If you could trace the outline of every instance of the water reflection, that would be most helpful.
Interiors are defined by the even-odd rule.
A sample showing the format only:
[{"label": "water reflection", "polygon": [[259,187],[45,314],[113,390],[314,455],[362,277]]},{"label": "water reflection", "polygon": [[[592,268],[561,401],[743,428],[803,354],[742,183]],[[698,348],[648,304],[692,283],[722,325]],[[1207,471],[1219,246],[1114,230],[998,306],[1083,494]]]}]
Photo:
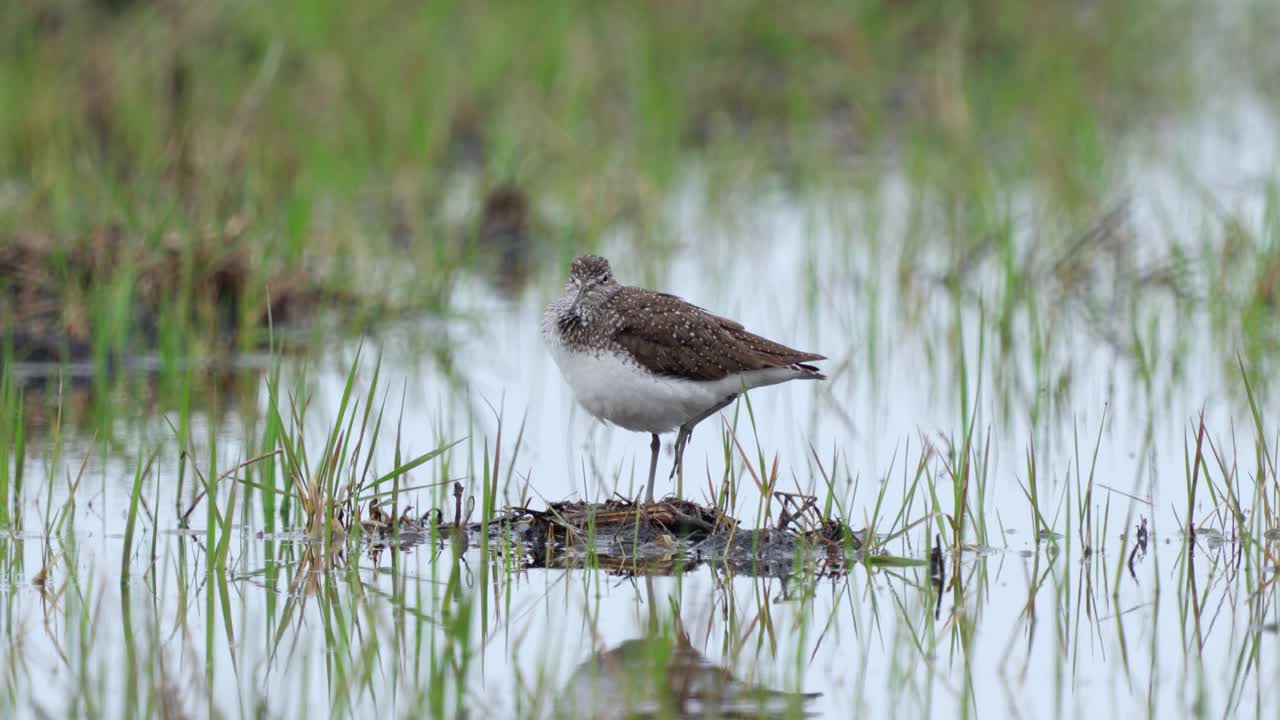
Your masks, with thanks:
[{"label": "water reflection", "polygon": [[682,620],[678,597],[657,598],[652,577],[644,576],[642,585],[648,614],[645,636],[625,641],[598,652],[574,668],[556,700],[553,717],[583,720],[659,717],[684,718],[791,718],[812,716],[808,705],[822,694],[780,691],[736,676],[726,667],[708,658],[695,647]]},{"label": "water reflection", "polygon": [[[40,692],[70,677],[138,693],[167,693],[175,711],[233,715],[235,707],[258,707],[273,717],[349,707],[354,714],[375,712],[387,696],[436,698],[438,715],[562,718],[649,717],[835,717],[866,714],[959,714],[1056,692],[1066,715],[1105,712],[1136,678],[1149,690],[1123,707],[1182,708],[1198,683],[1223,689],[1212,706],[1246,712],[1270,704],[1276,656],[1248,650],[1274,633],[1278,604],[1270,544],[1264,550],[1233,532],[1149,535],[1146,555],[1104,548],[1082,558],[1071,537],[1042,541],[1024,554],[944,548],[936,535],[928,565],[896,567],[857,563],[839,577],[821,576],[805,568],[785,577],[743,576],[713,564],[668,576],[666,568],[529,570],[496,546],[394,547],[373,556],[307,541],[296,534],[232,538],[223,569],[218,546],[200,531],[150,533],[148,517],[132,556],[133,578],[120,585],[121,536],[77,544],[70,538],[0,538],[6,648],[26,669],[17,685],[0,679],[5,696],[59,715],[77,695]],[[305,693],[328,682],[335,691]]]},{"label": "water reflection", "polygon": [[[110,440],[108,433],[126,433],[130,424],[144,423],[168,413],[194,412],[216,428],[235,420],[238,426],[252,426],[258,410],[258,396],[266,376],[265,358],[255,359],[247,356],[230,363],[206,365],[183,372],[157,367],[155,363],[127,369],[118,369],[99,376],[88,365],[70,366],[18,364],[6,369],[0,361],[0,374],[11,370],[13,382],[21,389],[23,427],[29,439],[39,441],[55,429],[72,435]],[[155,441],[171,435],[171,431],[157,437]]]}]

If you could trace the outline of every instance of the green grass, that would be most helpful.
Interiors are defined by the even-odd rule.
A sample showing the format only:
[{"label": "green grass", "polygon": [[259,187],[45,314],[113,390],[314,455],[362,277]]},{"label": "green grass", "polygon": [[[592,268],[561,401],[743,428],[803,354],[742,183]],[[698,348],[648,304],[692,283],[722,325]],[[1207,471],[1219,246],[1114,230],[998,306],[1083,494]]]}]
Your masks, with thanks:
[{"label": "green grass", "polygon": [[3,428],[0,432],[0,530],[22,527],[22,498],[25,450],[25,425],[22,388],[9,373],[0,370],[0,418],[4,419]]},{"label": "green grass", "polygon": [[[477,176],[480,190],[508,180],[532,195],[536,208],[552,202],[574,208],[572,216],[546,221],[534,236],[546,256],[569,256],[621,219],[638,220],[645,244],[666,248],[656,224],[667,193],[689,166],[704,167],[714,189],[781,173],[802,187],[821,186],[885,150],[902,149],[910,175],[943,198],[952,230],[942,239],[964,252],[985,243],[984,225],[998,221],[1003,187],[1024,183],[1043,189],[1046,205],[1083,213],[1111,200],[1104,148],[1122,141],[1148,118],[1186,108],[1196,79],[1183,48],[1196,23],[1182,0],[1125,3],[1082,14],[1068,3],[1002,0],[824,3],[789,9],[766,3],[672,3],[660,9],[565,1],[526,7],[495,3],[436,2],[415,6],[384,0],[356,8],[315,0],[266,5],[239,1],[195,9],[136,2],[111,11],[99,3],[39,0],[5,8],[0,42],[0,163],[8,189],[0,206],[0,243],[32,243],[60,308],[51,319],[91,344],[100,367],[112,352],[154,344],[168,357],[210,352],[210,338],[234,332],[237,348],[264,344],[267,299],[279,300],[299,271],[361,323],[408,309],[446,311],[452,273],[487,252],[474,244],[475,218],[459,219],[446,208],[462,177]],[[131,262],[83,267],[78,260],[119,241]],[[229,261],[238,301],[230,311],[212,273]],[[415,271],[409,276],[382,269],[407,258]],[[1152,65],[1142,49],[1159,43],[1163,62]],[[140,319],[137,307],[155,307],[155,318]]]}]

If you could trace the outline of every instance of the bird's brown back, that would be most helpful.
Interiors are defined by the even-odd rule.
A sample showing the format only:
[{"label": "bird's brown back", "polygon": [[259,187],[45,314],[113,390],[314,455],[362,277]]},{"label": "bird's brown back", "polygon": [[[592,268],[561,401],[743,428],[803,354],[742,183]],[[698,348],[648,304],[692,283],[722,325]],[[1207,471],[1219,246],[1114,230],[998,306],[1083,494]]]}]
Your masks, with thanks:
[{"label": "bird's brown back", "polygon": [[822,355],[799,351],[749,332],[738,322],[715,315],[676,296],[635,287],[624,287],[609,301],[607,311],[621,320],[612,332],[612,341],[635,357],[641,365],[652,371],[663,375],[698,381],[715,381],[739,372],[794,366],[817,373],[817,369],[802,363],[825,359]]}]

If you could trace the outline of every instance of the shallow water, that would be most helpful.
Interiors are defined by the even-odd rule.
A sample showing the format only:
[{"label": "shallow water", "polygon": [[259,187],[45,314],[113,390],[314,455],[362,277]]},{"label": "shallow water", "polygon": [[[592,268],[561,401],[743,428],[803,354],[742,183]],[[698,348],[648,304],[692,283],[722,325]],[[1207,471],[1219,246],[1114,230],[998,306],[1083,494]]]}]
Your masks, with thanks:
[{"label": "shallow water", "polygon": [[[800,197],[779,188],[708,203],[694,169],[672,195],[664,223],[675,254],[655,259],[619,230],[602,243],[622,280],[669,290],[785,343],[826,354],[830,381],[764,388],[724,414],[751,465],[779,457],[779,489],[828,495],[822,475],[837,464],[832,491],[852,525],[870,517],[882,483],[895,511],[926,445],[943,453],[961,441],[970,411],[985,475],[983,552],[947,553],[948,583],[936,607],[927,567],[856,567],[836,578],[727,577],[704,567],[679,577],[633,578],[586,570],[512,570],[485,566],[474,547],[458,567],[427,545],[374,559],[353,554],[327,572],[308,572],[308,544],[295,534],[260,539],[261,512],[254,506],[229,550],[225,597],[201,547],[204,506],[193,514],[194,535],[177,533],[177,452],[169,443],[146,487],[161,533],[145,521],[123,593],[118,570],[137,452],[172,434],[154,414],[90,462],[75,519],[76,547],[64,549],[43,590],[33,582],[48,558],[38,528],[92,444],[87,437],[69,441],[56,468],[38,442],[26,469],[30,487],[54,479],[53,495],[27,494],[27,533],[0,540],[10,577],[1,584],[8,650],[3,668],[15,707],[61,713],[84,686],[105,686],[106,714],[127,714],[130,667],[143,668],[192,713],[295,715],[350,704],[354,713],[402,716],[457,674],[465,680],[460,702],[473,717],[554,716],[591,655],[680,622],[696,652],[740,677],[780,690],[822,693],[802,705],[819,716],[1048,716],[1232,714],[1267,716],[1280,700],[1274,569],[1237,556],[1240,545],[1201,540],[1190,565],[1185,536],[1187,445],[1194,446],[1199,412],[1228,466],[1237,457],[1246,501],[1256,478],[1252,421],[1236,362],[1239,341],[1207,310],[1158,285],[1130,297],[1109,284],[1118,267],[1156,268],[1175,241],[1195,250],[1223,207],[1266,238],[1266,183],[1280,160],[1280,129],[1260,101],[1243,96],[1159,132],[1121,159],[1113,197],[1127,200],[1129,240],[1117,254],[1093,253],[1083,287],[1050,272],[1035,277],[1038,311],[1016,310],[1001,334],[1005,279],[995,258],[986,258],[955,287],[938,277],[950,264],[929,239],[949,232],[934,198],[903,176],[883,177],[875,194],[840,190]],[[500,493],[515,505],[527,486],[532,502],[638,493],[648,454],[648,438],[604,427],[577,408],[538,336],[538,318],[566,272],[549,261],[536,282],[509,299],[480,276],[463,279],[453,301],[460,320],[408,322],[362,341],[358,393],[373,379],[373,356],[381,353],[380,384],[399,425],[404,458],[466,436],[447,458],[414,472],[410,484],[477,475],[486,447],[491,458],[502,421]],[[333,419],[358,345],[346,342],[321,358],[286,361],[284,386],[310,389],[308,443],[320,447]],[[709,421],[696,431],[686,457],[685,497],[701,501],[725,473],[725,428]],[[1043,227],[1039,197],[1030,189],[1007,201],[1017,243],[1031,253],[1051,233],[1075,236],[1088,229]],[[216,436],[221,468],[249,454],[237,414],[199,420],[192,437]],[[1095,523],[1107,523],[1102,545],[1086,560],[1076,539],[1079,478],[1094,474]],[[1023,491],[1033,444],[1046,520],[1071,541],[1040,544]],[[730,473],[738,482],[735,516],[755,520],[761,497],[735,448]],[[884,548],[894,555],[923,561],[937,524],[916,527]],[[1129,573],[1122,537],[1144,517],[1151,524],[1151,547]],[[943,456],[926,463],[938,483],[939,512],[954,512]],[[1259,405],[1274,443],[1276,390],[1258,376]],[[1216,526],[1220,516],[1202,489],[1194,520]],[[419,491],[413,505],[451,507],[445,496]],[[383,441],[373,465],[389,470],[396,443]],[[908,519],[930,514],[918,496]],[[265,376],[259,378],[259,410],[268,402]],[[463,588],[455,598],[447,588],[455,571]],[[456,647],[458,621],[472,629]]]}]

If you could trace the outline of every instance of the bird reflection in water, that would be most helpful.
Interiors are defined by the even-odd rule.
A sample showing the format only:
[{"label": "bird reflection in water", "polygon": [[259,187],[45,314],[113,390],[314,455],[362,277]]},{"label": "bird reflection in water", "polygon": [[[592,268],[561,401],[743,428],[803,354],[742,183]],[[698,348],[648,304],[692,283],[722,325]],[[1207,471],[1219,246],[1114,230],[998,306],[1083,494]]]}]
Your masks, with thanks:
[{"label": "bird reflection in water", "polygon": [[807,705],[822,694],[779,691],[737,677],[727,668],[716,663],[693,646],[675,607],[671,626],[663,627],[658,618],[651,576],[644,580],[650,610],[647,636],[625,641],[612,648],[596,653],[575,668],[560,693],[554,717],[582,720],[601,720],[616,718],[718,718],[724,719],[813,717]]}]

